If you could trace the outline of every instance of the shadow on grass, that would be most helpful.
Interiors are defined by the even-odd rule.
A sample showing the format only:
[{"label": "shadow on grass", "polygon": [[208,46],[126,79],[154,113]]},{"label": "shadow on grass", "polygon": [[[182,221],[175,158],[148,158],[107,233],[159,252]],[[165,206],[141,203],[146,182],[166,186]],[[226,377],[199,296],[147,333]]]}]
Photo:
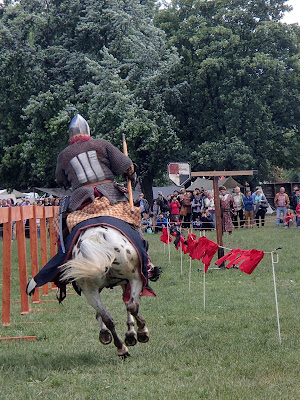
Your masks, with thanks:
[{"label": "shadow on grass", "polygon": [[27,375],[31,376],[33,370],[37,370],[41,373],[48,371],[62,371],[83,370],[103,366],[101,365],[110,366],[114,366],[128,360],[123,360],[118,357],[115,348],[111,347],[109,352],[96,352],[92,350],[88,351],[76,351],[74,348],[74,352],[67,354],[56,354],[49,352],[35,352],[34,354],[28,353],[19,357],[15,354],[6,357],[5,355],[0,356],[0,365],[5,365],[5,370],[8,371],[20,372],[21,375],[27,371]]}]

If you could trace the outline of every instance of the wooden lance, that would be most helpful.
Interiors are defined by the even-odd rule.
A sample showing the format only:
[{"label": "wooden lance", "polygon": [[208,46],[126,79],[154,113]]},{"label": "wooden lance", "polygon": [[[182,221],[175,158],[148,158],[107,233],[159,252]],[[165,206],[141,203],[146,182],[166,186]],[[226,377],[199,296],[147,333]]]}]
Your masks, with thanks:
[{"label": "wooden lance", "polygon": [[[129,177],[127,177],[127,187],[128,191],[129,203],[131,211],[132,213],[134,210],[133,196],[132,187],[132,183]],[[127,156],[128,156],[128,152],[127,145],[124,132],[123,134],[122,132],[123,151],[123,153]]]}]

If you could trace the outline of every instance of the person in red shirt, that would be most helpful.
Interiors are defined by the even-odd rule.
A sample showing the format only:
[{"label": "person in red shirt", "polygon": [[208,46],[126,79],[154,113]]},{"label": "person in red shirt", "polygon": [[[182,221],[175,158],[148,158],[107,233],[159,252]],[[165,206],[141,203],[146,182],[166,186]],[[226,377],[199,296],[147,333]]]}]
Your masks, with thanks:
[{"label": "person in red shirt", "polygon": [[179,218],[180,208],[181,207],[179,202],[175,196],[173,196],[170,205],[169,203],[170,216],[170,220],[173,222]]},{"label": "person in red shirt", "polygon": [[284,221],[284,227],[287,228],[289,227],[293,224],[294,220],[294,216],[291,210],[288,207],[287,211]]}]

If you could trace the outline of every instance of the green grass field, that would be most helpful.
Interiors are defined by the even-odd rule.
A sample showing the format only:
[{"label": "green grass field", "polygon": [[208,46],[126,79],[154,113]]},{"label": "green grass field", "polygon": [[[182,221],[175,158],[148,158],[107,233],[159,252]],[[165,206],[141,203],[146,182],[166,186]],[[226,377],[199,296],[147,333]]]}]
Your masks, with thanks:
[{"label": "green grass field", "polygon": [[[125,360],[118,359],[114,345],[104,346],[98,342],[99,327],[92,308],[71,289],[63,305],[53,302],[31,305],[32,311],[44,310],[48,312],[35,312],[21,318],[19,299],[17,254],[16,242],[13,243],[12,324],[0,330],[2,336],[37,335],[37,342],[0,342],[0,399],[140,399],[147,400],[178,399],[263,400],[300,399],[300,370],[299,361],[300,337],[299,287],[300,283],[299,256],[300,230],[277,228],[269,225],[262,229],[236,230],[232,236],[224,235],[224,245],[230,248],[255,249],[270,251],[282,245],[276,275],[282,342],[279,346],[270,254],[266,255],[251,276],[236,270],[211,270],[206,275],[206,309],[203,311],[203,274],[197,270],[203,265],[197,261],[192,262],[191,292],[188,287],[189,257],[183,256],[183,274],[180,273],[180,253],[171,245],[171,262],[158,235],[148,235],[152,262],[163,267],[163,274],[159,281],[151,284],[157,294],[157,298],[143,297],[141,301],[141,312],[145,316],[150,333],[150,341],[146,344],[138,344],[130,349],[131,357]],[[102,298],[116,320],[118,332],[124,337],[126,329],[126,318],[125,307],[122,303],[120,288],[104,291]],[[216,240],[214,231],[207,235],[210,239]],[[48,299],[56,298],[52,292]]]}]

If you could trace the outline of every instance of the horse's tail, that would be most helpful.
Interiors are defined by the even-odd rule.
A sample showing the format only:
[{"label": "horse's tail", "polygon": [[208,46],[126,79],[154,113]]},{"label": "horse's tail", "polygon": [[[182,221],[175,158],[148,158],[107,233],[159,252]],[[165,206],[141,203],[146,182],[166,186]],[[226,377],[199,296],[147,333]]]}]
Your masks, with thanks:
[{"label": "horse's tail", "polygon": [[83,240],[80,244],[80,251],[77,257],[65,263],[61,268],[61,280],[71,282],[82,278],[97,279],[101,279],[110,267],[115,258],[112,247],[100,243],[93,238]]}]

